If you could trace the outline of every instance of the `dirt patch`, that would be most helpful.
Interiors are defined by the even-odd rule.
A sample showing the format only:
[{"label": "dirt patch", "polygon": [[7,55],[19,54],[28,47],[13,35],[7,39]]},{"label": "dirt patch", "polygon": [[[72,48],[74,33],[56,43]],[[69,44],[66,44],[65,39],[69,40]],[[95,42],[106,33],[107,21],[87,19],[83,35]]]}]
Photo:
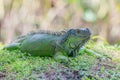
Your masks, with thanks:
[{"label": "dirt patch", "polygon": [[[97,79],[102,78],[107,79],[111,79],[112,75],[112,73],[116,74],[120,74],[118,70],[118,72],[116,72],[117,68],[117,63],[116,63],[109,59],[105,58],[106,59],[99,58],[96,62],[96,63],[92,65],[92,66],[89,70],[90,74],[96,78],[99,78]],[[116,76],[116,77],[120,77],[120,76]]]},{"label": "dirt patch", "polygon": [[[56,68],[50,67],[51,68],[47,71],[41,74],[34,72],[30,75],[34,76],[36,79],[53,80],[80,80],[84,79],[86,80],[86,78],[92,79],[93,77],[95,80],[104,79],[109,79],[107,80],[111,79],[112,75],[110,72],[110,71],[114,71],[112,72],[116,71],[116,66],[118,65],[114,62],[111,61],[113,60],[107,59],[100,59],[102,58],[98,59],[97,58],[96,63],[93,64],[92,67],[91,67],[87,70],[82,69],[78,70],[73,70],[69,68],[64,66],[65,65],[60,65]],[[115,73],[119,74],[120,73],[115,72]],[[115,76],[118,77],[119,79],[119,76]]]},{"label": "dirt patch", "polygon": [[79,71],[77,71],[67,68],[60,67],[59,69],[61,70],[56,70],[54,69],[44,73],[42,78],[44,78],[46,80],[60,80],[58,79],[63,80],[71,80],[69,79],[76,80],[81,80],[81,79],[83,75],[79,75]]},{"label": "dirt patch", "polygon": [[7,77],[6,73],[2,72],[0,72],[0,80],[6,80],[6,75]]},{"label": "dirt patch", "polygon": [[83,74],[83,70],[73,70],[69,68],[64,66],[65,65],[60,65],[56,68],[50,67],[51,68],[47,71],[41,74],[34,72],[32,73],[32,77],[33,76],[37,79],[51,80],[82,80],[83,77],[86,76],[90,78],[90,79],[94,76],[88,75]]}]

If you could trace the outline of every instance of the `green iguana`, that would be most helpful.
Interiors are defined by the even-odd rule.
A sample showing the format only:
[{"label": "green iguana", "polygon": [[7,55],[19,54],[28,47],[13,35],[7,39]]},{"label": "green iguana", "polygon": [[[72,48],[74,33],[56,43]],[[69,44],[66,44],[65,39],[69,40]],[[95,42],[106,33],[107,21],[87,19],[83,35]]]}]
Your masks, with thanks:
[{"label": "green iguana", "polygon": [[9,50],[14,50],[18,49],[22,51],[23,52],[25,52],[35,56],[54,56],[55,59],[66,60],[67,60],[67,57],[72,57],[77,55],[79,51],[90,38],[91,34],[91,31],[87,28],[82,28],[78,29],[70,29],[67,31],[63,33],[61,32],[53,33],[45,31],[41,32],[35,32],[28,34],[24,36],[19,37],[11,43],[3,48]]}]

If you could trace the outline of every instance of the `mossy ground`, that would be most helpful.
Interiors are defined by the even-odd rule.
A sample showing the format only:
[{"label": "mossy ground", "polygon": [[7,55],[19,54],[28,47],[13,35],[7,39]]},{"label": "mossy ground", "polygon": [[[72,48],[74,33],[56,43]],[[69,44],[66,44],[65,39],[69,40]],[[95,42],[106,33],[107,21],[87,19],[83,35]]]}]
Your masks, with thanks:
[{"label": "mossy ground", "polygon": [[120,46],[116,45],[112,46],[108,44],[97,44],[93,41],[90,41],[86,46],[86,47],[103,55],[107,55],[113,59],[107,58],[99,58],[91,55],[87,53],[77,56],[78,57],[69,58],[69,62],[65,63],[60,63],[56,61],[51,57],[38,57],[26,56],[25,53],[22,53],[19,51],[18,50],[14,51],[0,50],[0,80],[6,80],[4,79],[11,80],[53,80],[51,79],[56,80],[119,80],[120,78]]}]

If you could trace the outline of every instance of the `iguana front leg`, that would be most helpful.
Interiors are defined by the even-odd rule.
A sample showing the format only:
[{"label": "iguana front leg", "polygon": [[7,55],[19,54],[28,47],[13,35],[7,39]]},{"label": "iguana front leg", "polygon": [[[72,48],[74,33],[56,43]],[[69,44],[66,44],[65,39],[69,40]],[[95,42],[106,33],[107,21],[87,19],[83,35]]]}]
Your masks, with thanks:
[{"label": "iguana front leg", "polygon": [[56,61],[65,63],[68,62],[68,57],[62,54],[64,53],[60,52],[56,52],[54,56],[54,58]]},{"label": "iguana front leg", "polygon": [[64,63],[68,62],[68,54],[67,56],[64,48],[63,46],[62,46],[58,43],[56,43],[55,52],[54,59],[59,62],[64,62]]}]

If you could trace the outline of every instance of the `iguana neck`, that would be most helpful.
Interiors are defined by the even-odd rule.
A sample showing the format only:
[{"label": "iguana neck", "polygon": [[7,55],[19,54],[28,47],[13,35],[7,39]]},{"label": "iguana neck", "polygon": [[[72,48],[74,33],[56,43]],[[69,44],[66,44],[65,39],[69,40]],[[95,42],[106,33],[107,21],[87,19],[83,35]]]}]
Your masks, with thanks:
[{"label": "iguana neck", "polygon": [[70,35],[70,33],[65,33],[67,34],[62,35],[60,40],[60,44],[64,44],[68,39]]},{"label": "iguana neck", "polygon": [[59,39],[57,43],[57,47],[58,45],[60,49],[64,52],[64,49],[67,54],[68,56],[71,52],[72,51],[74,50],[68,46],[70,45],[66,42],[68,41],[71,34],[69,33],[65,33],[67,34],[61,35],[61,37],[59,37]]}]

